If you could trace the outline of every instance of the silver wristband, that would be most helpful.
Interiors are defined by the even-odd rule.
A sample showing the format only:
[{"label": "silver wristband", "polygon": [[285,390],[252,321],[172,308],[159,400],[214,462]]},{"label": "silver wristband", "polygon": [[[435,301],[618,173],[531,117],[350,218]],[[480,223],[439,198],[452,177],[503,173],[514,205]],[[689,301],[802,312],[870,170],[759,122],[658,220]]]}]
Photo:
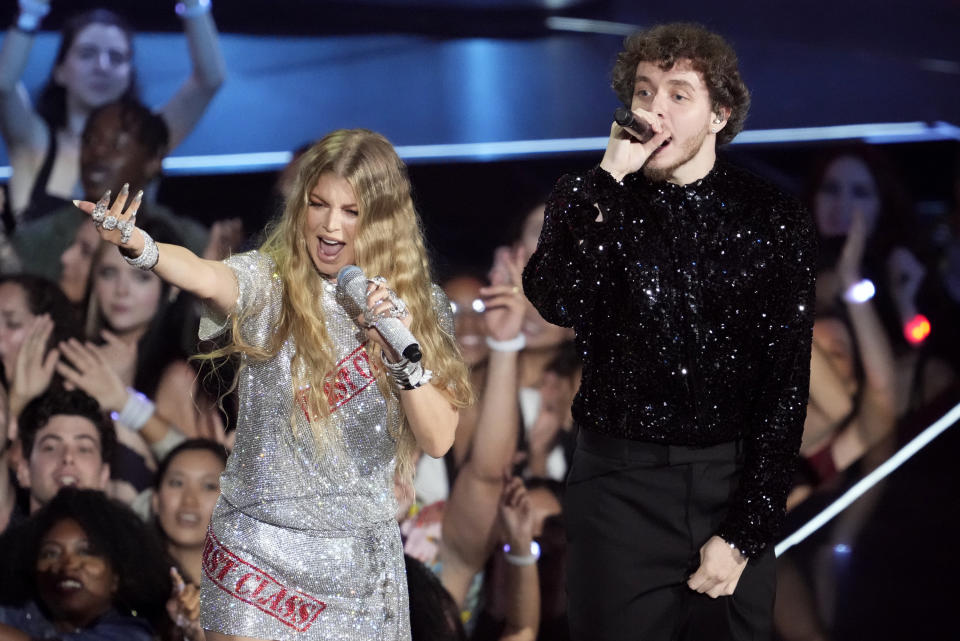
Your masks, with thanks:
[{"label": "silver wristband", "polygon": [[140,254],[133,258],[123,255],[125,261],[132,266],[145,271],[151,271],[156,265],[159,258],[158,248],[155,242],[148,233],[141,229],[140,231],[144,241],[144,246]]},{"label": "silver wristband", "polygon": [[412,362],[405,358],[396,363],[392,363],[388,361],[385,354],[382,354],[382,360],[388,373],[393,379],[399,390],[411,390],[416,389],[428,383],[432,378],[432,371],[423,368],[422,361]]}]

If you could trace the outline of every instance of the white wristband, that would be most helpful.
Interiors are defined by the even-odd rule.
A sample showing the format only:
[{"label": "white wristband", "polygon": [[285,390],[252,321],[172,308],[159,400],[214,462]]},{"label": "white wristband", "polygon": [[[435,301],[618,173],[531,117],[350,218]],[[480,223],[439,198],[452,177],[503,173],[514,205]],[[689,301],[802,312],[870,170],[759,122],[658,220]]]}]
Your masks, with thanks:
[{"label": "white wristband", "polygon": [[526,345],[526,338],[524,334],[520,333],[513,339],[502,341],[497,340],[490,337],[486,337],[486,342],[489,348],[495,351],[502,352],[520,352]]},{"label": "white wristband", "polygon": [[135,431],[142,429],[153,415],[155,411],[155,404],[143,394],[131,388],[128,388],[128,398],[122,410],[119,414],[113,412],[111,416],[116,421]]},{"label": "white wristband", "polygon": [[531,541],[529,554],[525,555],[516,555],[511,553],[511,548],[509,544],[504,544],[503,549],[505,556],[505,560],[512,565],[519,566],[526,566],[535,564],[540,556],[541,551],[539,544],[535,541]]},{"label": "white wristband", "polygon": [[210,12],[212,7],[211,0],[200,0],[194,4],[188,5],[186,3],[182,2],[177,3],[175,10],[178,16],[184,19],[193,18]]}]

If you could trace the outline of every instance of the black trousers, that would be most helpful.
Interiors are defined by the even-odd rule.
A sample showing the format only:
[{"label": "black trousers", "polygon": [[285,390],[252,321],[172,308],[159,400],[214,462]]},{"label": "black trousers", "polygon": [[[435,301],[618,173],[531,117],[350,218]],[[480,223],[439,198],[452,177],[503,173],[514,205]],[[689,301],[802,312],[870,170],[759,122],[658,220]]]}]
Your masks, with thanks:
[{"label": "black trousers", "polygon": [[713,598],[688,589],[686,581],[699,565],[699,548],[712,536],[725,515],[727,505],[737,485],[741,460],[738,442],[700,448],[660,445],[619,439],[581,430],[567,480],[564,509],[568,541],[568,613],[572,637],[577,641],[754,641],[770,639],[775,588],[773,547],[759,557],[749,561],[732,596]]}]

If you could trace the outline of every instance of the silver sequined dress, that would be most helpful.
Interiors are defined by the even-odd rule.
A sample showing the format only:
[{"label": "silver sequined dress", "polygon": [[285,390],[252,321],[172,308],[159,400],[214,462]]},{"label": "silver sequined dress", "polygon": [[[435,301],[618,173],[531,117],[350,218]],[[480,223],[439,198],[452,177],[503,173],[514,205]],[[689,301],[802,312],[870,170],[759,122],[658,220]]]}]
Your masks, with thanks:
[{"label": "silver sequined dress", "polygon": [[[215,508],[203,556],[201,623],[207,630],[266,639],[341,640],[404,640],[410,638],[407,590],[401,541],[395,518],[397,506],[393,491],[396,443],[392,436],[402,419],[396,394],[385,399],[376,383],[362,342],[365,338],[331,284],[322,295],[328,331],[338,351],[337,373],[330,390],[332,416],[328,427],[336,432],[341,447],[319,448],[292,389],[290,363],[296,347],[289,338],[275,357],[265,361],[244,360],[238,387],[239,403],[236,443],[221,480],[221,496]],[[281,313],[282,284],[271,259],[258,251],[233,256],[224,262],[235,271],[240,286],[236,312],[254,311],[240,328],[244,338],[254,345],[265,346]],[[200,336],[207,339],[225,330],[226,322],[207,315],[201,321]],[[289,416],[297,407],[297,433],[291,430]]]}]

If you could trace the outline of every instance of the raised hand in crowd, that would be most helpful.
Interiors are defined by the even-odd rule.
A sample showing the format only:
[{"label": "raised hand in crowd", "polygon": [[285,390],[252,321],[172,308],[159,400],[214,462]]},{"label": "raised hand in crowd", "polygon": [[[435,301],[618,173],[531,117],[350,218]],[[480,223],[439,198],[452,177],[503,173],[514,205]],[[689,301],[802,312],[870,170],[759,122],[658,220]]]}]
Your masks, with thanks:
[{"label": "raised hand in crowd", "polygon": [[844,298],[865,374],[862,395],[856,418],[838,435],[833,445],[833,457],[837,469],[844,469],[891,432],[896,421],[897,403],[895,360],[890,342],[871,300],[861,300],[850,294],[850,288],[860,280],[860,270],[865,250],[867,234],[867,223],[862,212],[855,209],[850,230],[839,261],[837,270],[845,292]]},{"label": "raised hand in crowd", "polygon": [[864,212],[860,209],[855,209],[852,213],[851,222],[844,245],[837,263],[836,270],[841,286],[845,291],[861,279],[863,261],[869,233],[869,226]]},{"label": "raised hand in crowd", "polygon": [[172,594],[167,603],[167,611],[171,619],[182,633],[185,641],[205,641],[204,631],[199,622],[200,606],[200,592],[198,586],[192,583],[186,583],[176,568],[171,567],[170,572],[173,584]]},{"label": "raised hand in crowd", "polygon": [[513,460],[521,422],[517,396],[519,375],[518,358],[525,341],[521,332],[527,305],[522,293],[520,278],[522,263],[518,254],[510,250],[497,250],[491,275],[492,284],[480,290],[484,306],[484,323],[490,348],[485,379],[478,403],[477,420],[468,456],[454,483],[444,515],[440,555],[443,565],[441,580],[458,604],[462,606],[472,577],[483,567],[496,545],[495,531],[504,470]]},{"label": "raised hand in crowd", "polygon": [[117,335],[106,329],[102,329],[100,335],[104,341],[101,345],[87,344],[102,356],[102,360],[110,366],[125,386],[132,386],[135,377],[138,354],[138,343],[130,341],[121,340]]},{"label": "raised hand in crowd", "polygon": [[507,562],[507,588],[505,628],[500,641],[536,640],[540,621],[540,590],[536,556],[532,551],[535,522],[535,515],[522,478],[510,476],[507,472],[499,501],[498,513],[505,544],[509,546],[505,551]]},{"label": "raised hand in crowd", "polygon": [[904,325],[917,315],[916,297],[927,274],[926,268],[911,251],[904,247],[895,247],[890,253],[887,259],[888,282],[892,285],[891,296],[895,304],[902,325]]},{"label": "raised hand in crowd", "polygon": [[101,350],[89,343],[82,343],[76,339],[71,339],[60,344],[61,360],[57,365],[57,371],[65,378],[67,389],[80,389],[96,400],[104,411],[118,413],[122,411],[129,395],[125,383],[111,366]]},{"label": "raised hand in crowd", "polygon": [[54,329],[54,322],[48,313],[35,318],[21,346],[17,356],[10,394],[10,408],[12,416],[18,416],[26,405],[33,399],[42,394],[49,386],[59,359],[60,354],[57,348],[47,349],[47,343]]},{"label": "raised hand in crowd", "polygon": [[[125,410],[133,397],[138,397],[137,392],[131,390],[113,367],[108,350],[122,348],[108,344],[105,348],[71,339],[60,344],[61,358],[56,370],[63,376],[69,387],[80,389],[95,399],[105,411],[119,414],[118,439],[150,460],[150,454],[144,451],[134,434],[138,434],[147,445],[153,446],[163,441],[179,441],[183,439],[177,428],[154,411],[139,425],[126,425],[126,418],[129,414]],[[164,449],[171,445],[165,444]]]},{"label": "raised hand in crowd", "polygon": [[524,265],[521,255],[523,249],[502,247],[495,250],[493,266],[489,273],[491,285],[479,289],[484,303],[484,322],[488,336],[496,341],[511,341],[521,334],[526,302],[522,294],[522,273]]}]

